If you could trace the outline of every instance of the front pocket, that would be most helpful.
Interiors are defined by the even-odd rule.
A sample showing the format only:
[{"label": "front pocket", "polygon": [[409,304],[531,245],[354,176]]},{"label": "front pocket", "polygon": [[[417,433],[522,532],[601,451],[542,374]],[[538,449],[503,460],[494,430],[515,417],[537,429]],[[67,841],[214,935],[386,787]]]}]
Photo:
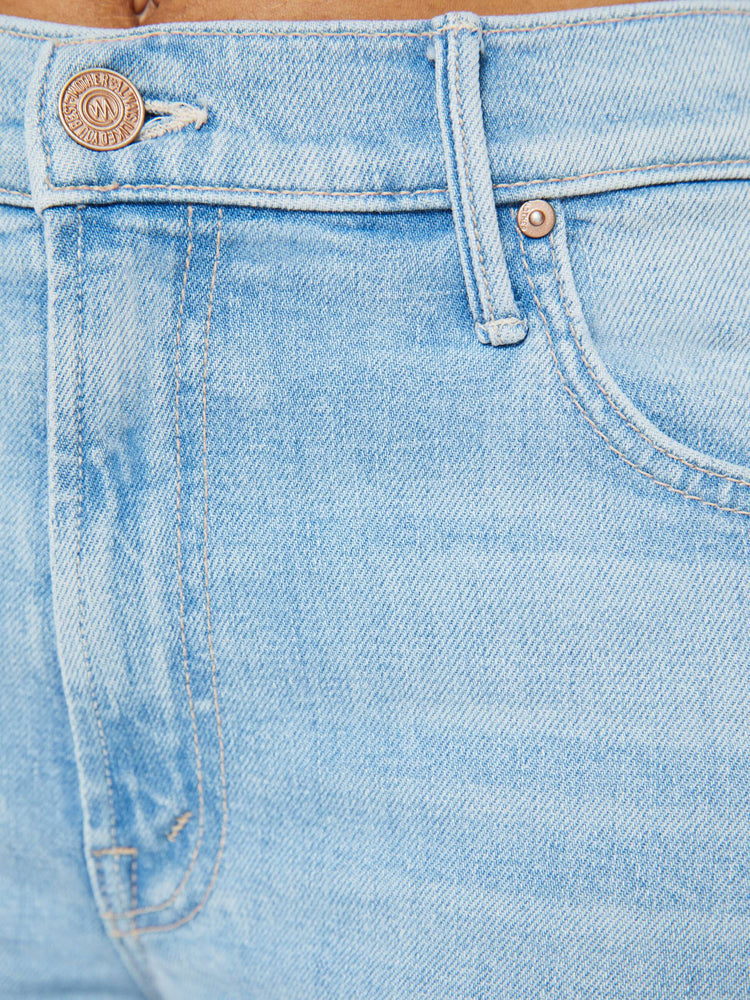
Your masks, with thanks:
[{"label": "front pocket", "polygon": [[[747,405],[750,364],[750,340],[743,331],[750,329],[750,297],[741,294],[742,270],[750,274],[747,243],[737,240],[735,259],[728,264],[722,218],[741,223],[741,192],[735,181],[715,184],[689,184],[556,202],[557,223],[550,236],[537,240],[524,238],[513,223],[526,281],[556,372],[586,424],[632,471],[686,499],[734,513],[750,514],[750,474]],[[692,217],[679,211],[692,202]],[[696,242],[697,233],[714,238]]]}]

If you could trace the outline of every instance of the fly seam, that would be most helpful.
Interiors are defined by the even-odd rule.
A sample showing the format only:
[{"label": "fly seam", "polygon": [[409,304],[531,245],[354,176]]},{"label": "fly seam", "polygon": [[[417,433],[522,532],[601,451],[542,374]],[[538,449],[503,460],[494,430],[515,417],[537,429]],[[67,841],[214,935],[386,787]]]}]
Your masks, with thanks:
[{"label": "fly seam", "polygon": [[[122,857],[129,856],[130,862],[130,876],[131,908],[133,909],[137,906],[138,894],[138,848],[125,848],[120,850],[96,852],[97,856],[97,862],[101,863],[101,856],[108,853],[113,854],[116,858],[116,865],[119,879],[119,864]],[[156,984],[151,964],[143,942],[137,937],[134,942],[134,951],[132,959],[147,983],[154,998],[160,998],[161,994]],[[131,917],[131,927],[135,928],[135,919]],[[111,902],[107,904],[111,907]]]},{"label": "fly seam", "polygon": [[[155,979],[151,965],[144,943],[140,937],[134,937],[134,947],[141,960],[141,969],[154,994],[155,998],[161,998],[161,993],[156,985]],[[135,911],[138,905],[139,894],[138,881],[138,855],[137,850],[131,858],[131,910]],[[135,929],[136,923],[134,915],[131,919],[131,928]]]},{"label": "fly seam", "polygon": [[131,910],[136,910],[138,903],[138,855],[136,854],[131,857]]},{"label": "fly seam", "polygon": [[[203,423],[204,471],[204,581],[206,589],[208,642],[212,669],[212,682],[220,755],[220,768],[222,791],[222,829],[217,857],[207,890],[198,905],[185,916],[169,924],[135,927],[129,931],[115,931],[117,937],[139,937],[143,934],[165,931],[178,927],[192,919],[205,903],[215,883],[224,849],[228,816],[226,788],[225,755],[216,681],[216,674],[210,618],[210,601],[208,589],[208,562],[207,549],[208,539],[207,448],[207,419],[206,386],[208,359],[208,343],[221,242],[222,210],[219,208],[218,217],[216,250],[209,293],[204,351]],[[199,855],[204,830],[202,816],[204,799],[203,794],[202,767],[198,753],[197,764],[199,776],[199,832],[190,863],[179,884],[168,899],[161,904],[135,909],[118,915],[121,919],[164,910],[180,895],[194,867]],[[189,236],[177,328],[175,372],[176,378],[175,427],[179,470],[180,439],[179,422],[179,393],[180,379],[179,356],[186,287],[192,251],[192,206],[188,206]],[[195,716],[191,690],[189,686],[189,668],[183,659],[193,720]],[[178,498],[177,505],[178,526],[181,522],[180,503]],[[178,556],[178,576],[181,580],[181,556]],[[181,611],[181,636],[184,623],[184,615]],[[197,742],[197,725],[193,735]],[[182,648],[184,658],[187,643]],[[177,493],[179,498],[180,488],[178,484]]]},{"label": "fly seam", "polygon": [[[76,530],[76,551],[75,556],[77,591],[79,640],[93,706],[102,758],[110,812],[109,835],[112,847],[117,845],[117,831],[114,789],[111,765],[95,683],[86,627],[86,614],[82,568],[83,526],[83,358],[82,354],[83,320],[83,207],[77,206],[77,316],[75,345],[76,367],[76,447],[77,479]],[[99,867],[98,856],[94,854],[102,897],[106,908],[111,907],[107,897],[106,881]],[[115,868],[118,889],[122,892],[118,862]]]},{"label": "fly seam", "polygon": [[156,908],[162,909],[171,904],[181,891],[191,873],[199,853],[204,829],[204,802],[202,762],[187,646],[182,550],[182,475],[181,452],[180,403],[181,373],[180,357],[186,290],[193,246],[193,207],[188,205],[188,245],[186,254],[175,339],[175,406],[176,488],[175,508],[176,520],[176,551],[179,605],[180,638],[184,675],[192,728],[199,802],[198,832],[191,861],[180,883],[167,901]]},{"label": "fly seam", "polygon": [[115,913],[106,884],[106,878],[103,870],[102,859],[102,854],[96,850],[91,852],[94,859],[96,872],[99,883],[100,890],[106,909],[105,916]]},{"label": "fly seam", "polygon": [[457,29],[454,29],[455,57],[455,70],[456,78],[455,87],[457,107],[464,157],[464,174],[468,190],[472,221],[487,299],[490,317],[490,321],[494,321],[494,313],[492,300],[482,247],[478,229],[478,223],[468,159],[468,152],[463,115],[460,82],[460,73]]},{"label": "fly seam", "polygon": [[204,542],[203,561],[207,634],[212,676],[212,689],[216,719],[218,740],[220,753],[220,778],[222,793],[222,828],[215,866],[207,892],[199,907],[203,906],[215,883],[224,851],[228,821],[228,807],[224,742],[222,722],[218,697],[217,672],[214,649],[209,582],[209,530],[208,455],[208,410],[207,391],[210,333],[215,289],[221,245],[223,212],[219,207],[218,212],[216,247],[204,339],[204,358],[202,387],[204,508],[203,529]]},{"label": "fly seam", "polygon": [[[118,886],[122,892],[123,888],[120,876],[120,859],[124,856],[131,856],[131,900],[134,890],[137,894],[137,873],[134,880],[134,872],[137,872],[137,849],[120,848],[95,850],[91,852],[93,857],[102,896],[107,912],[105,916],[110,914],[116,919],[115,912],[106,885],[106,879],[103,868],[102,857],[107,856],[114,857]],[[138,955],[131,956],[136,966],[147,982],[155,988],[153,977],[145,950],[142,946],[142,942],[138,941],[137,946]],[[113,933],[114,937],[121,936],[117,933]],[[133,921],[131,926],[135,926]]]},{"label": "fly seam", "polygon": [[186,637],[184,587],[182,572],[181,478],[180,386],[181,382],[180,354],[187,283],[192,258],[193,244],[193,208],[191,204],[188,208],[188,239],[183,274],[175,339],[175,416],[174,420],[176,451],[176,555],[179,603],[180,639],[184,677],[191,717],[199,797],[199,809],[198,832],[190,861],[180,881],[169,897],[161,903],[133,909],[118,915],[122,917],[136,917],[143,914],[160,911],[170,906],[181,893],[193,870],[200,852],[204,829],[203,820],[204,805],[202,767],[191,681]]},{"label": "fly seam", "polygon": [[204,578],[208,641],[212,672],[212,684],[220,757],[220,776],[222,791],[222,826],[219,845],[211,877],[201,901],[188,913],[169,924],[138,927],[127,933],[120,932],[119,936],[139,936],[149,933],[159,933],[177,928],[191,921],[206,903],[216,883],[225,847],[228,822],[228,806],[226,782],[225,757],[222,724],[218,698],[217,676],[212,636],[208,568],[208,491],[207,440],[208,418],[207,395],[208,356],[215,287],[220,256],[223,212],[218,208],[216,245],[210,289],[204,338],[204,358],[202,394],[203,410],[204,536]]},{"label": "fly seam", "polygon": [[190,862],[179,883],[168,899],[160,904],[135,909],[121,915],[131,917],[147,913],[160,911],[172,904],[182,891],[196,863],[200,850],[203,834],[203,811],[204,807],[202,767],[190,673],[185,624],[184,583],[182,573],[181,479],[180,387],[181,383],[180,354],[187,283],[193,251],[193,208],[191,204],[188,208],[188,242],[183,273],[175,341],[175,415],[176,469],[176,552],[180,614],[180,634],[184,676],[191,717],[199,797],[199,810],[198,831]]},{"label": "fly seam", "polygon": [[750,516],[750,510],[722,505],[681,489],[661,480],[629,459],[617,448],[612,443],[589,416],[566,381],[552,342],[547,319],[536,291],[527,260],[521,233],[516,226],[521,256],[530,290],[543,323],[549,349],[554,362],[555,369],[563,386],[576,407],[593,430],[605,443],[608,449],[615,453],[621,460],[636,471],[670,491],[689,499],[695,500],[704,505],[728,512]]},{"label": "fly seam", "polygon": [[567,317],[568,325],[582,360],[591,377],[614,411],[626,424],[651,446],[668,457],[706,475],[724,479],[741,486],[750,487],[750,482],[744,479],[732,476],[713,470],[692,462],[676,454],[667,448],[659,445],[632,422],[620,409],[604,387],[587,359],[581,342],[576,331],[572,315],[569,308],[558,268],[558,257],[551,232],[550,239],[554,271],[557,281],[560,297]]},{"label": "fly seam", "polygon": [[100,708],[93,677],[93,671],[85,625],[85,606],[82,575],[83,463],[83,395],[82,380],[83,294],[82,273],[83,211],[80,205],[77,210],[78,231],[77,240],[77,321],[76,344],[76,448],[77,476],[76,543],[76,568],[78,611],[78,625],[81,648],[93,703],[103,760],[104,770],[110,808],[110,840],[113,845],[117,844],[114,792],[109,754],[104,731]]}]

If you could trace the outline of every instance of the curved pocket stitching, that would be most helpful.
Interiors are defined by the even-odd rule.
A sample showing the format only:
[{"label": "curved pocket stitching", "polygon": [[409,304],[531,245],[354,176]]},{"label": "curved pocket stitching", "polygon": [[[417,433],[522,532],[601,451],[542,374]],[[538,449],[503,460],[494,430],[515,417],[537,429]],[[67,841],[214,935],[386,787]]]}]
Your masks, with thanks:
[{"label": "curved pocket stitching", "polygon": [[629,466],[651,480],[672,492],[680,495],[687,499],[695,500],[704,505],[728,512],[750,516],[750,510],[743,508],[723,505],[689,492],[664,481],[634,462],[615,446],[607,435],[599,428],[586,411],[567,381],[555,351],[549,328],[549,324],[534,283],[523,244],[523,237],[513,218],[526,277],[534,300],[544,327],[549,349],[555,365],[555,369],[574,404],[595,432],[618,457]]},{"label": "curved pocket stitching", "polygon": [[554,273],[556,278],[562,304],[566,314],[570,331],[581,358],[592,379],[615,413],[636,433],[652,447],[666,456],[690,468],[710,476],[727,480],[741,486],[750,487],[750,481],[740,477],[733,476],[710,469],[688,460],[665,447],[660,445],[637,426],[632,421],[618,406],[601,383],[597,375],[591,366],[577,332],[575,328],[575,324],[571,313],[558,267],[558,257],[553,237],[550,232],[550,242]]}]

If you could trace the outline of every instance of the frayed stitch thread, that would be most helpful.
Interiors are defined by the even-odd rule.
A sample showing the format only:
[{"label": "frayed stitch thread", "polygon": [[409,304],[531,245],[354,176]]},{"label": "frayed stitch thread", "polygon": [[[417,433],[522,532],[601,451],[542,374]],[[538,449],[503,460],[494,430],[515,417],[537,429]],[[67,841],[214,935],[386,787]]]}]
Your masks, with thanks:
[{"label": "frayed stitch thread", "polygon": [[171,829],[167,834],[167,838],[170,842],[174,842],[192,817],[192,812],[187,811],[176,819]]},{"label": "frayed stitch thread", "polygon": [[207,121],[208,113],[206,108],[200,108],[181,102],[169,102],[152,100],[144,102],[146,112],[157,116],[145,124],[138,137],[138,141],[146,141],[173,132],[178,131],[190,125],[194,125],[197,131]]}]

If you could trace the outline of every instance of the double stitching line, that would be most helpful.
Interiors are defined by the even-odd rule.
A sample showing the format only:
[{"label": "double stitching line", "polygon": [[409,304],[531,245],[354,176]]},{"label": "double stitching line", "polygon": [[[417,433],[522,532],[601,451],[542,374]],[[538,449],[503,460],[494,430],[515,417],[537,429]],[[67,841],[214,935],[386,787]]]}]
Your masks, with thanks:
[{"label": "double stitching line", "polygon": [[188,238],[175,339],[175,414],[174,418],[176,463],[175,474],[176,556],[178,586],[180,641],[184,676],[190,714],[193,739],[199,802],[198,817],[198,833],[190,862],[178,885],[169,897],[160,904],[138,909],[138,915],[165,909],[178,898],[192,872],[200,852],[204,831],[205,806],[202,762],[187,646],[182,551],[182,443],[180,419],[180,402],[181,376],[180,357],[186,292],[193,247],[193,205],[188,205]]},{"label": "double stitching line", "polygon": [[112,845],[117,845],[117,835],[114,791],[111,765],[94,678],[85,622],[86,618],[82,571],[83,501],[83,370],[82,346],[83,330],[83,279],[82,274],[83,210],[80,205],[77,210],[77,314],[75,355],[76,359],[76,455],[77,477],[76,532],[76,548],[75,552],[79,639],[93,705],[102,757],[110,815],[109,834]]},{"label": "double stitching line", "polygon": [[329,196],[341,198],[354,197],[404,197],[428,194],[448,194],[448,188],[436,188],[389,190],[366,190],[362,191],[297,189],[276,189],[233,186],[159,184],[120,184],[115,183],[107,185],[75,185],[59,186],[48,184],[49,190],[56,191],[89,191],[105,193],[121,190],[161,190],[234,193],[304,196]]},{"label": "double stitching line", "polygon": [[[477,248],[490,317],[490,321],[494,322],[494,313],[490,288],[478,226],[478,222],[471,177],[471,173],[468,161],[468,151],[463,114],[460,80],[460,74],[458,32],[455,27],[453,31],[455,48],[455,88],[457,109],[459,120],[464,158],[464,174],[469,196],[472,221]],[[471,27],[476,30],[476,26]]]},{"label": "double stitching line", "polygon": [[[76,514],[76,550],[75,554],[79,639],[93,706],[104,770],[110,814],[109,832],[111,847],[91,851],[97,879],[106,911],[112,909],[101,857],[108,855],[115,855],[115,876],[118,892],[122,896],[124,892],[120,868],[120,857],[133,854],[131,864],[137,865],[137,850],[118,846],[114,790],[111,765],[101,712],[93,676],[93,670],[87,634],[82,567],[83,511],[83,355],[82,350],[83,326],[83,206],[77,206],[77,250],[76,254],[77,300],[76,344],[75,348],[76,366],[76,460],[78,476]],[[131,958],[146,983],[157,993],[147,956],[141,947]],[[137,890],[137,868],[131,868],[131,902]],[[113,926],[112,935],[119,936]]]},{"label": "double stitching line", "polygon": [[[207,634],[212,683],[212,690],[219,748],[222,809],[222,825],[218,850],[209,882],[202,898],[194,908],[182,917],[168,924],[136,927],[126,932],[117,932],[114,936],[139,938],[143,934],[164,932],[181,926],[193,919],[206,903],[216,883],[225,847],[228,824],[228,807],[225,752],[221,715],[218,697],[217,672],[214,647],[210,597],[209,556],[208,432],[208,401],[207,388],[210,336],[216,283],[221,246],[223,212],[219,207],[217,218],[217,232],[204,335],[203,370],[201,397],[202,401],[202,429],[204,498],[203,523],[203,568]],[[166,909],[183,890],[199,854],[201,834],[194,850],[191,862],[180,883],[168,900],[161,904],[120,915],[131,916]],[[196,745],[196,766],[200,772],[201,767],[199,755],[192,694],[188,688],[194,727],[194,738]],[[188,255],[184,274],[180,316],[177,323],[181,330],[181,319],[184,306],[184,292],[189,264]],[[203,811],[203,796],[201,791],[199,807]],[[199,786],[202,790],[202,773],[199,773]],[[192,245],[192,231],[189,246]]]},{"label": "double stitching line", "polygon": [[711,8],[680,11],[672,11],[635,15],[624,15],[619,17],[601,18],[588,20],[584,19],[565,22],[556,22],[552,24],[528,26],[524,27],[487,29],[484,33],[497,35],[508,34],[517,34],[548,30],[557,30],[637,21],[696,16],[750,16],[750,11],[744,10],[724,10]]},{"label": "double stitching line", "polygon": [[[42,41],[52,41],[61,45],[118,43],[168,35],[194,37],[222,37],[226,38],[257,37],[282,38],[286,37],[313,38],[343,37],[360,38],[430,38],[453,29],[452,25],[435,30],[393,32],[359,31],[221,31],[209,30],[159,29],[134,33],[129,35],[96,36],[87,38],[50,36],[9,29],[0,29],[0,34]],[[637,15],[627,15],[605,18],[562,21],[547,24],[501,28],[484,28],[482,34],[499,35],[510,35],[541,31],[579,28],[591,26],[639,21],[688,17],[716,16],[721,17],[750,17],[750,11],[739,9],[700,8],[682,11],[666,11]],[[475,25],[461,25],[457,26],[475,29]]]},{"label": "double stitching line", "polygon": [[[272,32],[158,31],[111,38],[65,39],[30,36],[53,42],[53,47],[45,68],[37,117],[45,159],[45,181],[49,191],[87,191],[105,193],[121,190],[139,191],[158,190],[235,193],[288,196],[371,197],[386,197],[393,198],[448,193],[448,188],[346,191],[258,188],[238,186],[156,184],[56,185],[51,182],[51,157],[46,134],[46,93],[49,70],[58,46],[110,42],[129,42],[144,38],[177,35],[201,37],[397,37],[432,38],[450,30],[456,36],[458,29],[478,31],[477,25],[460,23],[433,31],[419,32],[317,32]],[[550,178],[539,178],[492,184],[494,190],[499,190],[658,170],[708,166],[737,166],[750,164],[750,158],[734,158],[679,161],[603,170]],[[750,11],[703,9],[691,11],[678,11],[549,24],[505,29],[483,29],[482,35],[527,33],[533,31],[563,29],[632,21],[694,16],[750,16]],[[6,189],[4,193],[32,197],[26,192]],[[0,34],[18,35],[22,33],[6,30]],[[459,84],[457,80],[457,96],[460,104]]]},{"label": "double stitching line", "polygon": [[130,932],[130,936],[139,936],[143,934],[164,932],[181,926],[193,919],[206,903],[216,883],[225,847],[228,824],[228,808],[225,754],[222,723],[218,697],[217,672],[214,650],[210,598],[209,573],[209,523],[208,462],[208,407],[207,386],[210,336],[214,298],[221,246],[223,212],[219,207],[217,218],[217,233],[204,336],[204,348],[202,390],[202,431],[204,492],[203,539],[204,589],[209,655],[211,665],[212,689],[220,757],[220,777],[222,800],[222,826],[219,845],[211,876],[203,897],[191,911],[179,919],[165,925],[154,925],[137,928]]},{"label": "double stitching line", "polygon": [[[448,188],[345,191],[335,190],[258,188],[238,186],[158,184],[59,185],[47,184],[50,191],[87,191],[99,193],[109,193],[117,191],[192,191],[198,193],[204,192],[289,196],[324,196],[342,199],[356,197],[379,198],[402,198],[433,194],[448,194]],[[641,165],[549,178],[538,178],[509,182],[494,183],[492,187],[496,190],[557,183],[618,175],[635,174],[648,171],[713,166],[744,166],[750,164],[750,158],[733,158],[684,161]],[[0,189],[0,193],[15,195],[28,199],[32,197],[28,192],[11,189]],[[45,146],[45,160],[47,151]]]},{"label": "double stitching line", "polygon": [[[204,800],[202,766],[187,647],[185,617],[185,605],[182,560],[181,453],[180,400],[181,375],[180,357],[186,290],[193,250],[193,208],[191,204],[188,208],[188,238],[181,290],[175,341],[175,415],[174,420],[176,451],[176,552],[179,604],[180,637],[184,677],[190,712],[195,754],[199,801],[198,834],[190,862],[179,883],[168,899],[157,905],[137,908],[137,904],[132,904],[133,908],[119,913],[111,912],[104,915],[114,921],[165,909],[178,898],[191,874],[199,854],[204,828]],[[137,848],[129,848],[128,852],[137,852]]]},{"label": "double stitching line", "polygon": [[658,478],[629,459],[622,451],[618,449],[590,417],[567,382],[552,342],[547,318],[537,292],[530,270],[523,244],[523,237],[513,219],[517,234],[521,256],[530,290],[543,324],[548,345],[554,364],[555,370],[573,403],[593,430],[605,443],[607,447],[629,466],[639,473],[672,492],[710,507],[728,512],[750,516],[750,510],[742,508],[728,506],[707,500],[700,496],[678,488]]},{"label": "double stitching line", "polygon": [[683,457],[678,455],[667,448],[659,445],[632,422],[620,409],[604,387],[587,359],[581,342],[576,331],[572,315],[569,308],[558,268],[558,257],[551,232],[550,239],[553,263],[553,268],[556,278],[561,301],[565,311],[569,328],[581,358],[592,379],[613,410],[623,422],[639,435],[649,445],[666,456],[690,468],[709,476],[720,478],[744,487],[750,487],[750,482],[740,477],[734,477],[689,461]]},{"label": "double stitching line", "polygon": [[687,161],[669,162],[622,168],[617,168],[574,175],[499,183],[493,184],[493,189],[506,189],[523,186],[558,183],[567,181],[578,180],[663,169],[709,166],[733,166],[750,164],[750,158],[730,158],[726,159],[714,159]]},{"label": "double stitching line", "polygon": [[204,831],[204,793],[202,763],[187,647],[182,552],[182,501],[180,401],[181,377],[180,357],[186,292],[193,247],[193,205],[188,207],[188,238],[175,339],[175,416],[174,420],[176,457],[176,552],[179,606],[180,639],[184,678],[190,713],[194,747],[199,800],[198,833],[190,862],[179,883],[170,896],[160,904],[133,909],[119,916],[135,917],[143,914],[160,911],[168,907],[179,897],[193,870],[200,852]]},{"label": "double stitching line", "polygon": [[[0,29],[0,35],[26,38],[41,41],[50,41],[64,46],[130,42],[164,36],[236,38],[386,38],[409,38],[418,39],[431,38],[452,30],[454,26],[450,25],[437,29],[427,29],[423,31],[339,31],[335,30],[323,31],[265,31],[261,30],[249,31],[231,31],[168,29],[157,29],[149,31],[136,31],[128,35],[115,35],[86,37],[50,36],[21,32],[11,29]],[[476,29],[476,25],[459,23],[458,28]]]},{"label": "double stitching line", "polygon": [[[208,885],[202,899],[190,912],[179,919],[164,925],[155,924],[124,931],[114,928],[112,936],[122,938],[133,937],[137,939],[144,934],[168,931],[189,922],[204,906],[216,882],[225,847],[228,822],[228,808],[225,753],[221,716],[218,697],[217,672],[213,639],[209,578],[208,411],[207,387],[210,334],[217,274],[221,245],[223,212],[220,207],[218,211],[217,233],[204,336],[202,391],[203,499],[203,569],[207,635],[219,749],[222,808],[222,827],[217,855]],[[202,765],[187,651],[181,545],[181,437],[179,419],[180,373],[180,351],[186,290],[193,245],[192,207],[188,206],[188,244],[180,298],[175,347],[175,413],[176,463],[177,558],[181,643],[186,686],[191,716],[199,793],[199,832],[190,862],[179,883],[168,899],[161,903],[116,913],[111,909],[102,916],[114,921],[164,910],[172,904],[183,891],[199,857],[204,831],[204,793]],[[132,847],[115,847],[92,852],[97,856],[105,854],[132,855],[137,865],[138,848]],[[131,882],[137,886],[137,874],[131,871]]]}]

